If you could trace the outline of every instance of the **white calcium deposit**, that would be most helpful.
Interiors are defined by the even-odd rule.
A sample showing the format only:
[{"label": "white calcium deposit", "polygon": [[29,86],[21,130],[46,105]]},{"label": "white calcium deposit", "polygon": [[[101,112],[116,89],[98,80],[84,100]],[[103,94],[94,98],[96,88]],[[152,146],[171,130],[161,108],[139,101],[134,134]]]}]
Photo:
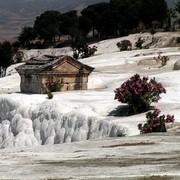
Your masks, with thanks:
[{"label": "white calcium deposit", "polygon": [[91,139],[96,138],[100,138],[110,136],[120,136],[125,135],[127,129],[120,126],[112,123],[107,120],[103,120],[88,108],[88,106],[84,107],[72,107],[72,105],[68,106],[68,104],[65,105],[53,100],[47,100],[41,103],[34,105],[23,105],[23,102],[18,101],[7,98],[0,98],[0,148],[13,147],[19,147],[39,145],[50,144],[59,144]]},{"label": "white calcium deposit", "polygon": [[[19,65],[17,64],[8,68],[6,77],[0,79],[0,148],[15,147],[33,146],[49,144],[58,144],[98,138],[120,136],[124,135],[128,136],[140,134],[137,125],[140,123],[146,123],[145,113],[131,116],[117,116],[123,105],[114,98],[114,90],[119,87],[122,83],[133,75],[138,73],[142,76],[154,77],[165,86],[167,93],[162,95],[160,102],[152,105],[160,108],[163,114],[174,114],[176,122],[180,122],[180,75],[179,71],[173,71],[173,65],[180,57],[180,47],[164,48],[153,47],[149,49],[126,51],[120,52],[115,44],[123,39],[129,39],[133,44],[137,40],[139,36],[144,36],[144,38],[152,38],[150,34],[137,34],[126,37],[107,40],[96,43],[98,50],[94,56],[79,61],[95,68],[89,77],[88,90],[84,91],[60,92],[56,92],[52,100],[47,99],[47,95],[29,94],[20,93],[20,78],[14,68]],[[71,48],[62,48],[64,49],[32,50],[25,52],[25,60],[27,59],[45,54],[55,55],[66,54],[72,54]],[[164,67],[157,65],[148,66],[152,63],[137,64],[140,60],[145,61],[151,61],[160,53],[163,55],[168,55],[170,59]],[[172,33],[164,38],[165,35],[161,36],[159,44],[167,42],[163,39],[171,39]],[[154,35],[158,37],[159,33]]]}]

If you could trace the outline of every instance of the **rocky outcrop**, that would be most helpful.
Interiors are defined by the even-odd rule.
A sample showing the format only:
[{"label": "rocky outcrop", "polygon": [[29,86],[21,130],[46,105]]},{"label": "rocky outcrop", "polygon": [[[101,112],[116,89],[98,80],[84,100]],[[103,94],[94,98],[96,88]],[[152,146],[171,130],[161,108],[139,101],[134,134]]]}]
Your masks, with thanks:
[{"label": "rocky outcrop", "polygon": [[139,34],[137,35],[136,40],[138,36],[139,38],[140,36],[143,40],[144,38],[144,42],[142,46],[142,47],[146,49],[152,48],[167,47],[179,47],[179,44],[177,39],[179,38],[179,32],[157,32],[156,34],[152,36],[152,35],[147,33]]},{"label": "rocky outcrop", "polygon": [[176,61],[174,65],[174,70],[180,70],[180,59]]}]

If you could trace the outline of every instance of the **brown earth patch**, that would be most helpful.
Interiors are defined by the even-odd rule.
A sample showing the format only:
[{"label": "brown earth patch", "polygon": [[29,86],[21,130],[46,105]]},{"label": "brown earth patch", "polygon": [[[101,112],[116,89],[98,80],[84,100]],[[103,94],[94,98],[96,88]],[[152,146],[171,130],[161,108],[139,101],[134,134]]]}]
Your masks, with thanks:
[{"label": "brown earth patch", "polygon": [[102,146],[104,148],[112,148],[124,146],[138,146],[149,145],[153,145],[157,143],[154,142],[141,142],[137,143],[127,143],[114,145]]}]

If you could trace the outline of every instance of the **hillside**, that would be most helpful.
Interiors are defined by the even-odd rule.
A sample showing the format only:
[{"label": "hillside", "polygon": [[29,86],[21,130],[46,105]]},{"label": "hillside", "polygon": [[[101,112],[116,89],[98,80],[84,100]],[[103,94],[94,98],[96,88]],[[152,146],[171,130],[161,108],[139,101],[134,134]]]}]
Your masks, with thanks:
[{"label": "hillside", "polygon": [[[91,4],[102,2],[109,2],[109,0],[56,0],[15,0],[17,1],[11,0],[1,0],[0,7],[0,39],[3,40],[9,40],[17,36],[21,30],[21,28],[25,26],[29,26],[33,25],[33,23],[36,17],[46,10],[57,10],[61,12],[62,13],[71,10],[76,9],[74,10],[80,11],[87,6]],[[179,1],[177,0],[167,0],[169,7],[173,7],[175,2]]]},{"label": "hillside", "polygon": [[[180,155],[180,138],[179,134],[180,112],[180,75],[179,70],[173,70],[174,63],[180,59],[180,46],[161,48],[169,43],[176,33],[156,33],[155,37],[158,41],[147,49],[124,51],[120,52],[116,46],[116,43],[124,39],[129,39],[134,44],[139,36],[143,37],[147,40],[152,38],[151,34],[146,33],[142,34],[134,34],[126,37],[111,39],[99,42],[95,44],[98,49],[94,56],[79,60],[83,63],[96,68],[90,75],[88,83],[88,90],[78,91],[54,92],[54,99],[48,100],[46,94],[26,94],[20,92],[20,78],[17,72],[13,71],[15,64],[8,69],[9,75],[0,79],[0,154],[0,177],[3,179],[64,179],[98,180],[103,179],[110,180],[114,179],[127,180],[140,180],[144,179],[161,180],[179,180],[180,176],[179,165]],[[175,115],[175,124],[170,124],[167,133],[153,133],[140,135],[137,125],[146,122],[146,113],[139,114],[128,116],[120,113],[126,111],[126,105],[114,100],[114,90],[135,73],[139,74],[142,76],[155,77],[158,82],[161,82],[168,92],[161,95],[162,99],[157,103],[151,104],[155,107],[161,109],[162,114],[171,114]],[[25,52],[25,59],[29,59],[33,56],[45,54],[57,55],[60,54],[72,54],[71,48],[63,48],[61,49],[33,50]],[[160,66],[153,58],[160,53],[169,57],[170,59],[164,67]],[[118,137],[124,135],[126,137]]]},{"label": "hillside", "polygon": [[6,39],[11,39],[17,36],[19,33],[22,27],[27,26],[32,26],[34,21],[36,17],[46,10],[57,10],[61,12],[62,13],[71,10],[75,9],[75,10],[79,11],[87,6],[91,4],[102,2],[107,2],[110,0],[59,0],[15,0],[17,1],[9,0],[1,0],[0,7],[0,38],[1,40]]}]

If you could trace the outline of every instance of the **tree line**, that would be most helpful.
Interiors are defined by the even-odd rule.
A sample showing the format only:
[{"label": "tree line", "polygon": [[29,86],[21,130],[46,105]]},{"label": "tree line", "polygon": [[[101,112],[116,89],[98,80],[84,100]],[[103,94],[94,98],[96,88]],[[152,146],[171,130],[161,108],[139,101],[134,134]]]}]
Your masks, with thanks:
[{"label": "tree line", "polygon": [[[132,32],[138,32],[138,26],[141,22],[146,28],[152,28],[152,22],[154,21],[158,22],[158,26],[162,28],[166,23],[166,29],[170,28],[171,24],[168,24],[168,17],[172,17],[172,13],[167,7],[166,0],[110,0],[110,3],[99,3],[91,5],[85,8],[81,11],[80,15],[74,10],[61,14],[60,12],[52,10],[46,11],[36,18],[35,22],[33,27],[23,27],[18,39],[22,47],[27,47],[31,45],[32,40],[39,40],[45,45],[58,39],[59,41],[62,36],[67,35],[70,37],[72,46],[79,46],[83,41],[87,40],[88,33],[92,32],[92,37],[103,38],[108,38],[110,37],[127,35]],[[180,1],[176,5],[176,11],[179,12],[179,7]]]},{"label": "tree line", "polygon": [[152,28],[157,27],[157,24],[161,29],[166,24],[166,30],[170,29],[171,23],[171,18],[175,16],[175,12],[180,13],[180,0],[176,5],[176,9],[168,9],[167,5],[165,0],[110,0],[110,3],[99,3],[90,5],[82,10],[80,14],[74,10],[67,12],[63,13],[54,10],[50,10],[43,12],[40,16],[36,17],[33,27],[23,27],[20,33],[16,42],[12,43],[6,42],[0,43],[0,69],[4,72],[8,66],[12,63],[12,57],[17,51],[19,47],[28,49],[35,48],[43,48],[57,41],[62,43],[62,37],[68,36],[68,43],[73,49],[81,51],[83,47],[88,51],[87,43],[88,39],[88,34],[91,33],[93,38],[104,39],[112,37],[123,36],[133,32],[137,32],[142,30],[140,25],[148,29]]}]

